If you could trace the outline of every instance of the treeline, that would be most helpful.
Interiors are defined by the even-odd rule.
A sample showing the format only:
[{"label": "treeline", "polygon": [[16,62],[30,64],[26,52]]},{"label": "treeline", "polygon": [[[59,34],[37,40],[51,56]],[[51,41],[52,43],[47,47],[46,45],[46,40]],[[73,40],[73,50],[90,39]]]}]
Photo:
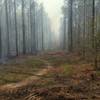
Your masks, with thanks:
[{"label": "treeline", "polygon": [[50,34],[52,34],[51,27],[50,19],[49,18],[46,12],[45,12],[42,4],[39,5],[38,3],[33,0],[0,0],[0,59],[9,58],[7,57],[17,56],[23,54],[36,54],[37,52],[41,52],[50,48],[51,48],[51,38],[52,38]]},{"label": "treeline", "polygon": [[61,28],[63,35],[64,36],[60,39],[62,40],[61,44],[63,44],[63,49],[67,49],[67,51],[72,52],[77,52],[82,55],[83,59],[85,59],[91,62],[94,62],[95,68],[100,68],[100,0],[64,0],[64,5],[62,9],[63,11],[63,18],[61,20]]}]

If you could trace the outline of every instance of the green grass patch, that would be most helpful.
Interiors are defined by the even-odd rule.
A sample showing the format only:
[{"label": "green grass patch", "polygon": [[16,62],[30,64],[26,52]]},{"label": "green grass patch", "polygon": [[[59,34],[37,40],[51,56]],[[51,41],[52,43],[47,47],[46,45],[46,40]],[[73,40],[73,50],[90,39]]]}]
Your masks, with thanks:
[{"label": "green grass patch", "polygon": [[96,71],[96,75],[100,77],[100,71]]},{"label": "green grass patch", "polygon": [[65,65],[62,65],[63,69],[63,73],[61,74],[64,74],[66,76],[71,76],[73,74],[73,70],[72,65],[67,64],[63,64]]},{"label": "green grass patch", "polygon": [[45,62],[43,60],[39,59],[36,57],[37,58],[33,57],[35,58],[27,58],[24,60],[20,61],[20,60],[16,62],[15,60],[14,62],[14,60],[7,64],[1,65],[0,66],[1,70],[0,68],[0,85],[2,85],[10,83],[15,83],[25,79],[31,76],[32,76],[37,72],[45,67]]},{"label": "green grass patch", "polygon": [[26,61],[25,60],[25,64],[28,66],[34,66],[32,67],[37,66],[38,67],[45,66],[45,64],[42,60],[38,59],[30,59]]},{"label": "green grass patch", "polygon": [[21,74],[11,73],[7,73],[7,76],[6,74],[2,75],[2,77],[0,79],[0,83],[1,85],[11,83],[15,83],[27,78],[28,76],[29,78],[29,75]]},{"label": "green grass patch", "polygon": [[62,57],[52,56],[50,56],[45,59],[54,66],[60,65],[66,62],[66,59]]}]

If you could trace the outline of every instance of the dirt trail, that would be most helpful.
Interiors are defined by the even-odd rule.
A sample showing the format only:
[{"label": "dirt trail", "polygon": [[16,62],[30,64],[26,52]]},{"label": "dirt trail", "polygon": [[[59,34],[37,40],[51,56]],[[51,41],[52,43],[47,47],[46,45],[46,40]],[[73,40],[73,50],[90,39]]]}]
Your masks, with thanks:
[{"label": "dirt trail", "polygon": [[12,91],[25,87],[30,86],[37,81],[41,79],[42,76],[47,74],[48,72],[52,67],[53,66],[49,66],[51,65],[46,61],[43,61],[46,63],[46,67],[43,69],[37,72],[36,73],[35,75],[28,78],[20,82],[16,83],[9,84],[1,86],[0,87],[0,92],[1,92],[4,91],[2,92],[6,91],[7,92]]}]

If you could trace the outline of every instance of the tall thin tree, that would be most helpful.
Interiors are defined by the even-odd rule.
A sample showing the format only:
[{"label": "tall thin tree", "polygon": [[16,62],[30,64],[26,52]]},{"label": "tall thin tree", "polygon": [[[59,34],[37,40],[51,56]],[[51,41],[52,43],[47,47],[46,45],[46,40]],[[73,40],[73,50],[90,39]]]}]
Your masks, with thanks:
[{"label": "tall thin tree", "polygon": [[66,32],[67,28],[66,30],[67,26],[66,23],[67,25],[66,19],[67,21],[67,14],[65,13],[67,13],[66,0],[65,0],[64,4],[65,2],[65,4],[63,8],[63,16],[64,14],[63,21],[63,28],[64,26],[63,31],[63,50],[67,49],[66,48]]},{"label": "tall thin tree", "polygon": [[15,32],[16,36],[15,34],[16,42],[16,54],[18,57],[18,35],[17,26],[17,22],[16,9],[16,0],[14,0],[14,13],[15,19],[14,17],[15,21]]},{"label": "tall thin tree", "polygon": [[36,15],[35,12],[36,14],[35,8],[35,4],[34,0],[30,0],[30,22],[31,36],[31,52],[34,54],[36,54],[37,50],[36,49],[36,17],[35,19]]},{"label": "tall thin tree", "polygon": [[83,54],[83,58],[85,58],[85,38],[86,32],[85,34],[86,30],[86,10],[85,12],[86,6],[86,0],[84,0],[83,3],[84,7],[83,5],[84,13],[84,23],[83,36],[83,45],[82,43],[83,47],[82,54]]},{"label": "tall thin tree", "polygon": [[10,49],[9,46],[10,48],[9,43],[9,23],[8,19],[9,21],[8,16],[8,2],[7,1],[9,0],[5,0],[5,9],[6,15],[6,19],[7,31],[6,29],[7,33],[7,54],[9,58],[10,54]]},{"label": "tall thin tree", "polygon": [[44,50],[44,22],[43,9],[43,4],[41,4],[41,21],[42,33],[42,50]]},{"label": "tall thin tree", "polygon": [[[1,26],[1,15],[0,18],[0,58],[1,60],[2,52],[2,39]],[[0,10],[1,12],[1,8]]]},{"label": "tall thin tree", "polygon": [[72,18],[73,14],[73,0],[69,0],[68,3],[68,8],[69,6],[68,10],[69,8],[68,14],[69,12],[68,19],[68,47],[69,51],[72,51],[73,49],[73,36],[72,32],[73,20],[73,16]]},{"label": "tall thin tree", "polygon": [[22,0],[22,25],[23,37],[23,54],[26,54],[26,47],[25,34],[25,17],[24,13],[25,7],[25,2],[26,1]]},{"label": "tall thin tree", "polygon": [[95,56],[94,59],[95,69],[99,68],[98,67],[98,63],[97,59],[98,61],[97,56],[98,56],[97,53],[98,52],[97,48],[98,50],[97,45],[97,39],[95,33],[95,0],[92,0],[92,48]]}]

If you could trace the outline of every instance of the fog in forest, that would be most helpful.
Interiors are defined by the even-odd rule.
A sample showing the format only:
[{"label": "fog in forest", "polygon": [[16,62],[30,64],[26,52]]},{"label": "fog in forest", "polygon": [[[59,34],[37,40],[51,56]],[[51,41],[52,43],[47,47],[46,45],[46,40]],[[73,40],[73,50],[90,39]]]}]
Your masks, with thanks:
[{"label": "fog in forest", "polygon": [[100,0],[0,0],[0,100],[100,100]]},{"label": "fog in forest", "polygon": [[51,25],[52,29],[56,35],[57,36],[59,36],[60,20],[60,19],[62,15],[62,7],[64,3],[64,0],[37,0],[37,1],[40,5],[40,3],[44,3],[43,4],[45,10],[48,14],[51,20],[51,24],[52,26]]}]

